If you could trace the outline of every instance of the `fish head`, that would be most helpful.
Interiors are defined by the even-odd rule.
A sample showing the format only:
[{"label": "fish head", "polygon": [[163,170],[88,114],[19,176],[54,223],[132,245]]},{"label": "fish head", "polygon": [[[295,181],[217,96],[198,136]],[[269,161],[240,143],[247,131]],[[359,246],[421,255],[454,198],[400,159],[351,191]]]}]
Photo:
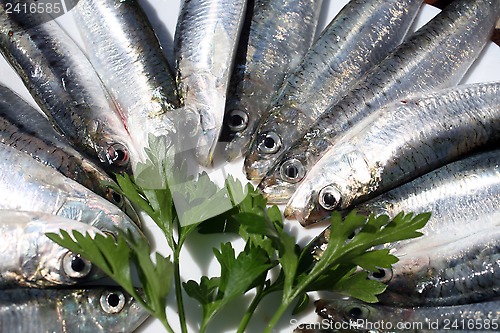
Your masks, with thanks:
[{"label": "fish head", "polygon": [[302,132],[301,129],[310,123],[310,119],[305,116],[300,110],[292,106],[284,106],[278,104],[270,108],[268,117],[260,124],[254,136],[254,139],[246,156],[244,165],[248,180],[261,180],[269,170],[297,139]]},{"label": "fish head", "polygon": [[374,322],[383,318],[380,317],[380,312],[377,307],[349,297],[338,296],[335,298],[327,300],[321,299],[315,302],[316,309],[316,313],[322,317],[331,321],[339,323],[349,323],[351,328],[357,330],[363,330],[363,322]]},{"label": "fish head", "polygon": [[[88,332],[116,333],[121,332],[133,332],[140,324],[146,320],[149,314],[146,310],[142,308],[136,300],[122,289],[115,287],[107,288],[91,288],[79,291],[75,291],[75,297],[63,299],[63,318],[68,328],[72,328],[76,329],[67,331],[77,331],[77,327],[85,327]],[[141,290],[136,290],[141,295]]]},{"label": "fish head", "polygon": [[129,218],[137,225],[141,227],[142,223],[139,216],[132,205],[130,201],[123,195],[111,186],[107,186],[106,189],[105,197],[108,201],[112,203],[126,213]]}]

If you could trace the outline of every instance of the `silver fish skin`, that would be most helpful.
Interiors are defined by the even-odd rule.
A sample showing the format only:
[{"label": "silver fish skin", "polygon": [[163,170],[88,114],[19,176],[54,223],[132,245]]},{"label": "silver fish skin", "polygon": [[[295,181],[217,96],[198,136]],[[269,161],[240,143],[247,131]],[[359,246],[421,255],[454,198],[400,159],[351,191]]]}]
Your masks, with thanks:
[{"label": "silver fish skin", "polygon": [[148,147],[148,135],[151,134],[172,141],[171,135],[176,131],[172,120],[173,110],[179,106],[179,102],[173,74],[163,54],[156,36],[145,14],[140,7],[137,1],[99,0],[80,0],[72,11],[90,61],[119,109],[124,124],[134,141],[140,161],[144,162],[145,158],[144,148]]},{"label": "silver fish skin", "polygon": [[329,106],[338,102],[367,71],[381,61],[397,46],[402,42],[415,18],[422,3],[422,0],[392,0],[388,1],[376,0],[351,0],[328,25],[298,65],[286,79],[277,96],[267,111],[254,135],[254,140],[245,161],[245,167],[248,179],[261,179],[278,159],[314,122]]},{"label": "silver fish skin", "polygon": [[120,230],[129,231],[137,240],[145,237],[137,225],[133,222],[117,207],[78,183],[64,176],[52,168],[37,161],[30,156],[4,144],[0,144],[0,209],[10,209],[28,211],[37,211],[65,217],[74,220],[86,223],[99,229],[117,236]]},{"label": "silver fish skin", "polygon": [[30,25],[38,16],[7,14],[3,4],[0,9],[0,51],[18,74],[34,99],[47,116],[67,138],[74,145],[80,150],[99,161],[102,167],[113,172],[130,171],[129,158],[133,153],[132,141],[123,124],[117,110],[88,59],[83,52],[54,20],[26,29],[22,26],[28,21]]},{"label": "silver fish skin", "polygon": [[[407,307],[414,306],[447,305],[479,301],[499,295],[500,291],[500,242],[500,167],[498,163],[500,156],[499,150],[482,153],[451,163],[370,200],[355,206],[356,211],[367,216],[371,214],[378,216],[384,214],[392,218],[402,211],[418,213],[433,212],[428,222],[420,231],[424,234],[420,238],[391,243],[384,246],[400,259],[391,269],[383,269],[377,274],[370,274],[370,278],[387,283],[388,289],[378,297],[382,303]],[[313,251],[316,256],[320,256],[332,230],[328,229],[317,238]]]},{"label": "silver fish skin", "polygon": [[[292,187],[284,192],[290,195],[301,180],[334,142],[354,125],[386,104],[416,94],[454,86],[459,82],[487,43],[500,12],[500,0],[459,0],[453,2],[434,18],[411,36],[378,65],[370,70],[339,103],[331,107],[321,115],[310,129],[275,163],[280,169],[280,177],[282,181],[278,186],[281,190],[287,187]],[[268,185],[273,185],[273,175],[269,175]],[[281,173],[289,176],[281,178]],[[284,193],[279,202],[286,197]],[[260,188],[268,186],[264,183]],[[270,193],[270,188],[266,193]]]},{"label": "silver fish skin", "polygon": [[0,291],[0,331],[12,333],[40,332],[49,333],[131,333],[148,317],[148,313],[139,305],[137,301],[120,288],[109,287],[111,288],[73,289],[38,289],[22,288]]},{"label": "silver fish skin", "polygon": [[297,188],[286,207],[285,215],[295,217],[303,224],[313,223],[328,215],[330,211],[346,209],[352,205],[384,192],[423,174],[446,164],[480,148],[500,141],[500,82],[494,82],[459,86],[432,93],[419,95],[390,104],[362,120],[336,142],[313,167]]},{"label": "silver fish skin", "polygon": [[99,167],[73,148],[64,136],[58,133],[45,117],[15,93],[5,86],[0,85],[0,142],[30,155],[35,159],[57,170],[67,177],[73,179],[114,204],[120,208],[137,223],[140,223],[139,217],[128,200],[112,188],[117,184]]},{"label": "silver fish skin", "polygon": [[57,286],[67,286],[90,281],[105,277],[104,273],[96,268],[88,261],[55,243],[45,236],[45,233],[59,233],[60,228],[69,232],[76,231],[93,236],[101,231],[84,223],[80,223],[58,216],[36,212],[27,212],[7,210],[0,210],[0,289],[25,287],[36,288],[41,288]]},{"label": "silver fish skin", "polygon": [[187,122],[191,124],[192,136],[188,143],[184,143],[183,151],[193,149],[200,164],[207,166],[211,164],[215,147],[222,127],[227,91],[236,53],[239,37],[245,16],[246,0],[183,0],[174,38],[174,51],[176,62],[176,78]]},{"label": "silver fish skin", "polygon": [[260,119],[274,95],[281,85],[286,74],[298,65],[301,59],[312,44],[316,29],[323,0],[252,0],[247,3],[247,12],[248,28],[246,20],[239,44],[235,66],[231,78],[225,109],[224,125],[222,131],[222,137],[227,136],[230,141],[224,146],[226,159],[230,161],[239,157],[247,151],[252,136]]},{"label": "silver fish skin", "polygon": [[[392,307],[366,303],[347,297],[316,301],[316,312],[323,318],[339,323],[344,322],[351,332],[451,332],[471,332],[473,328],[483,332],[494,330],[500,319],[500,301],[496,300],[465,305],[434,307],[422,307],[408,308]],[[488,322],[489,328],[484,328]],[[349,326],[350,321],[353,325]]]}]

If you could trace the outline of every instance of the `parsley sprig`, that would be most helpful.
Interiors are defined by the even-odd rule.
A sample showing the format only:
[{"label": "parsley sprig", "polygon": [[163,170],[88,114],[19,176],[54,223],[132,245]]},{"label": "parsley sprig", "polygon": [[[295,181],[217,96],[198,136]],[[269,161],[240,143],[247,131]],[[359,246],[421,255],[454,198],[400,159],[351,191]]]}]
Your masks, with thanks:
[{"label": "parsley sprig", "polygon": [[[270,332],[287,309],[295,303],[294,315],[304,309],[308,303],[307,292],[327,290],[340,292],[367,302],[377,302],[377,296],[387,288],[383,283],[367,279],[367,272],[389,267],[398,260],[386,250],[372,248],[386,243],[421,236],[417,230],[423,227],[431,214],[400,214],[391,220],[386,216],[364,216],[351,212],[344,219],[338,212],[332,215],[329,242],[320,257],[316,258],[312,250],[314,241],[301,249],[295,238],[284,230],[282,215],[277,206],[268,207],[265,198],[249,184],[245,186],[229,176],[222,188],[217,187],[204,172],[196,178],[185,176],[184,168],[165,162],[176,160],[160,141],[151,139],[147,163],[138,165],[135,179],[125,175],[116,177],[120,190],[137,206],[147,213],[163,232],[166,242],[172,250],[172,259],[156,253],[154,262],[150,257],[150,247],[145,239],[135,239],[129,234],[122,233],[116,241],[112,236],[71,234],[63,231],[59,234],[48,234],[49,238],[91,261],[119,284],[164,325],[168,332],[174,332],[166,317],[167,298],[173,277],[181,332],[187,333],[187,329],[182,290],[201,305],[202,311],[199,332],[203,333],[221,310],[251,290],[255,292],[252,301],[242,318],[237,331],[244,332],[260,302],[271,293],[281,292],[281,302],[264,331]],[[222,243],[213,253],[220,267],[220,275],[212,277],[203,276],[198,280],[182,281],[181,273],[180,253],[184,243],[196,229],[201,233],[236,233],[245,241],[245,248],[237,254],[231,242]],[[144,291],[143,296],[134,289],[131,266],[136,267],[140,283]],[[271,272],[278,270],[278,274],[273,279]],[[160,159],[155,156],[168,156]]]}]

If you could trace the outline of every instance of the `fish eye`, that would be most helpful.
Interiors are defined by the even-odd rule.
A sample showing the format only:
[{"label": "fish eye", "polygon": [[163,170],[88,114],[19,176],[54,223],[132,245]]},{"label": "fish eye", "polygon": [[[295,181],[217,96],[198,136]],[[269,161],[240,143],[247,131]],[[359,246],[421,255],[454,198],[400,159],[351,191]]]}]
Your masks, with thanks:
[{"label": "fish eye", "polygon": [[124,166],[128,164],[129,160],[129,156],[128,149],[123,145],[119,143],[113,143],[108,149],[108,154],[111,165],[112,164],[119,166]]},{"label": "fish eye", "polygon": [[87,276],[90,272],[92,268],[91,262],[83,258],[79,255],[69,251],[64,255],[62,264],[63,266],[63,270],[69,277],[74,278],[83,278]]},{"label": "fish eye", "polygon": [[379,268],[378,271],[373,272],[369,272],[368,277],[369,279],[379,281],[385,283],[389,282],[392,278],[393,274],[391,269],[385,268]]},{"label": "fish eye", "polygon": [[362,319],[367,319],[370,313],[369,308],[365,307],[366,306],[355,304],[357,305],[352,305],[347,307],[344,312],[344,319],[348,321],[356,321]]},{"label": "fish eye", "polygon": [[228,126],[230,130],[234,132],[238,132],[243,130],[247,127],[249,118],[246,112],[239,110],[231,110],[229,114],[228,122]]},{"label": "fish eye", "polygon": [[318,201],[322,208],[326,210],[333,210],[339,206],[341,198],[340,192],[333,186],[326,186],[319,192]]},{"label": "fish eye", "polygon": [[124,202],[123,197],[120,193],[117,192],[113,189],[109,187],[108,186],[106,195],[109,200],[116,205],[121,208]]},{"label": "fish eye", "polygon": [[268,132],[262,137],[260,141],[259,148],[260,152],[267,154],[273,154],[277,152],[281,147],[281,140],[279,136],[275,133],[273,132]]},{"label": "fish eye", "polygon": [[301,161],[297,159],[293,158],[287,160],[281,165],[280,170],[280,175],[282,179],[288,182],[293,183],[299,182],[303,178],[305,174],[305,169]]},{"label": "fish eye", "polygon": [[118,291],[104,291],[100,297],[100,304],[103,311],[109,314],[115,314],[121,312],[125,305],[125,296],[122,292]]}]

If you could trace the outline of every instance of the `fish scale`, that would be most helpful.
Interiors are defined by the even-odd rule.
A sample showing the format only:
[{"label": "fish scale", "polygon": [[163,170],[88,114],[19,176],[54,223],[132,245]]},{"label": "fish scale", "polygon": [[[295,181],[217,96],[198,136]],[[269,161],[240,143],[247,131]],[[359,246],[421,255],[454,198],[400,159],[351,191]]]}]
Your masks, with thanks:
[{"label": "fish scale", "polygon": [[[254,135],[254,140],[245,162],[247,177],[251,179],[261,179],[277,160],[314,122],[329,106],[336,103],[367,71],[385,58],[389,52],[402,42],[417,14],[423,1],[417,0],[402,1],[398,0],[385,1],[377,0],[353,0],[348,3],[323,31],[318,39],[306,54],[299,64],[286,79]],[[262,144],[272,133],[280,138],[279,150],[272,154],[262,150]]]},{"label": "fish scale", "polygon": [[[355,124],[385,105],[395,100],[403,99],[415,94],[456,85],[462,78],[488,41],[496,21],[500,15],[500,0],[476,0],[472,1],[460,0],[452,3],[434,18],[410,37],[378,65],[370,70],[339,103],[329,108],[279,160],[267,179],[262,182],[260,187],[269,198],[271,202],[275,202],[272,193],[285,188],[286,194],[277,197],[276,202],[282,202],[290,197],[304,177],[313,166],[337,140]],[[282,178],[280,167],[287,164],[292,164],[294,168],[302,170],[299,177],[289,180]],[[276,189],[266,188],[278,183]]]}]

